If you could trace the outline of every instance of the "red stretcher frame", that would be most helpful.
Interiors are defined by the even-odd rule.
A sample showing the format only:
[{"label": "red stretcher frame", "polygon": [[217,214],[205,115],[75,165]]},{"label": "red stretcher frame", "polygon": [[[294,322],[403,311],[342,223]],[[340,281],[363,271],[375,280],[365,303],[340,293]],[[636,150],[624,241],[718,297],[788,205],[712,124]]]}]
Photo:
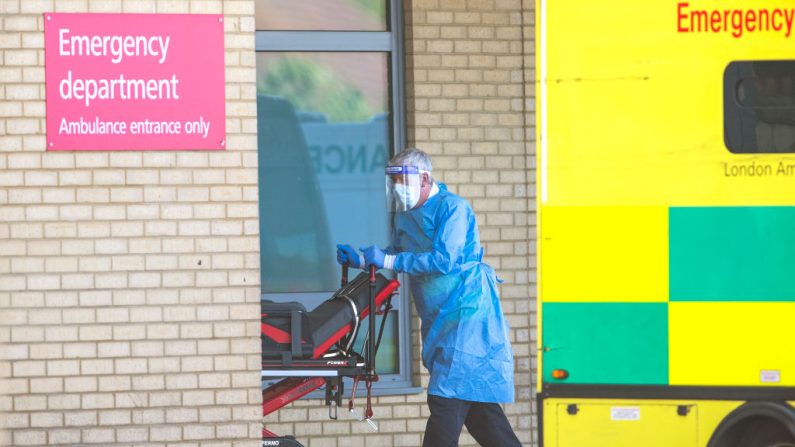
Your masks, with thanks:
[{"label": "red stretcher frame", "polygon": [[[356,367],[352,368],[350,363],[343,364],[337,359],[328,361],[325,365],[317,360],[327,353],[329,349],[354,329],[353,323],[349,322],[341,327],[329,337],[314,348],[312,358],[316,361],[304,362],[297,360],[291,362],[290,368],[284,368],[285,372],[293,370],[305,370],[310,373],[305,376],[295,377],[287,377],[271,385],[263,390],[263,417],[268,415],[301,398],[325,385],[331,387],[330,373],[337,373],[332,376],[340,379],[346,377],[361,378],[367,376],[371,382],[377,380],[373,365],[373,369],[369,371]],[[395,294],[400,284],[396,279],[392,279],[380,290],[374,293],[373,299],[376,309],[380,308],[391,296]],[[375,341],[374,321],[371,321],[368,335],[372,348],[371,355],[373,359],[377,345]],[[359,312],[360,326],[363,320],[370,315],[370,303]],[[263,426],[262,439],[275,438],[280,437]],[[285,332],[278,335],[277,342],[288,343],[291,335]],[[375,288],[375,268],[371,265],[370,274],[370,284]],[[342,285],[347,284],[347,265],[343,265]],[[267,328],[269,337],[274,338],[274,327]],[[329,405],[330,393],[327,389],[326,400]],[[263,323],[263,334],[266,329]],[[384,318],[388,317],[384,312]]]}]

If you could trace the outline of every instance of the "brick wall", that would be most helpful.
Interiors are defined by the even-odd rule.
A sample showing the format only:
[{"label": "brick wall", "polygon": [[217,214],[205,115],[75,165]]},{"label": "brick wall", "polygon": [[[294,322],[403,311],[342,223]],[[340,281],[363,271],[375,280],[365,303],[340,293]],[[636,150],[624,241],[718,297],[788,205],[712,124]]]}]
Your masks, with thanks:
[{"label": "brick wall", "polygon": [[[534,3],[528,0],[413,0],[407,6],[407,77],[409,138],[411,144],[424,149],[432,155],[435,175],[453,191],[471,201],[477,217],[487,261],[504,281],[501,289],[502,306],[512,327],[511,336],[515,358],[516,404],[505,405],[505,410],[522,443],[529,446],[534,437],[531,374],[535,353],[535,231],[534,56]],[[423,385],[427,384],[427,373],[417,364],[414,371]],[[466,434],[461,440],[461,445],[478,445]],[[419,340],[417,323],[413,339]]]},{"label": "brick wall", "polygon": [[[258,228],[254,30],[254,1],[50,0],[2,0],[0,43],[0,285],[0,414],[1,445],[118,444],[175,445],[257,445],[260,433]],[[225,17],[227,150],[222,152],[45,152],[43,12],[223,13]]]}]

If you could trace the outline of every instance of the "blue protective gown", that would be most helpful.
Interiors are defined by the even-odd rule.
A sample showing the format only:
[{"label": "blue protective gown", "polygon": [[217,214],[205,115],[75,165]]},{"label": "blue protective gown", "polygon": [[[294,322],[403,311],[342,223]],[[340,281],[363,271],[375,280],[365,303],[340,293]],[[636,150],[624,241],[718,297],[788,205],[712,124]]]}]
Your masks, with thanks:
[{"label": "blue protective gown", "polygon": [[471,401],[499,403],[514,402],[513,359],[508,333],[509,329],[501,309],[494,270],[482,261],[483,252],[475,216],[469,204],[463,199],[448,191],[444,184],[439,183],[439,192],[420,207],[406,212],[396,213],[392,244],[386,251],[396,255],[394,269],[409,274],[411,290],[420,317],[423,343],[422,361],[431,374],[428,394]]}]

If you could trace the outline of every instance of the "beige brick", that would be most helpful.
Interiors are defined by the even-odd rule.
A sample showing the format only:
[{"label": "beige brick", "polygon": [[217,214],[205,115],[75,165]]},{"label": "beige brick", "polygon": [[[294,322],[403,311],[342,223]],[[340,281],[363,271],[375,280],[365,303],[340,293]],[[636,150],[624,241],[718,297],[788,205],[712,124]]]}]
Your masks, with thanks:
[{"label": "beige brick", "polygon": [[72,393],[95,392],[97,391],[97,377],[68,377],[64,379],[64,388],[65,392]]},{"label": "beige brick", "polygon": [[[58,394],[56,395],[51,395],[47,397],[47,408],[51,410],[72,410],[80,408],[80,395],[76,394]],[[72,412],[67,412],[65,415],[65,421],[66,425],[70,425],[70,418],[77,416]]]},{"label": "beige brick", "polygon": [[3,428],[7,429],[10,428],[25,428],[30,427],[30,418],[28,414],[16,413],[12,413],[8,414],[3,414]]},{"label": "beige brick", "polygon": [[112,295],[113,305],[140,305],[145,303],[146,299],[145,295],[145,291],[129,290],[122,290],[118,291],[114,291]]},{"label": "beige brick", "polygon": [[148,425],[161,424],[165,422],[165,411],[161,409],[146,409],[142,410],[132,410],[132,419],[134,424],[141,425]]},{"label": "beige brick", "polygon": [[29,15],[21,15],[17,16],[9,16],[4,19],[4,29],[7,31],[37,31],[38,26],[37,23],[37,17]]},{"label": "beige brick", "polygon": [[222,422],[231,420],[231,411],[229,408],[221,407],[212,407],[208,408],[199,408],[200,422],[204,423],[209,422]]},{"label": "beige brick", "polygon": [[[105,342],[97,344],[97,352],[99,357],[125,357],[130,355],[130,344],[125,342]],[[101,313],[106,309],[98,309],[97,311],[98,317],[98,321],[102,319]],[[117,366],[116,373],[123,373],[118,370],[118,364]],[[127,309],[122,309],[126,313]]]},{"label": "beige brick", "polygon": [[165,376],[160,374],[149,374],[145,375],[134,376],[132,379],[132,388],[135,390],[165,390]]},{"label": "beige brick", "polygon": [[[162,309],[155,307],[146,307],[144,308],[134,308],[130,309],[130,315],[129,320],[135,322],[142,322],[161,321],[163,320]],[[156,342],[152,345],[160,346],[160,351],[162,354],[162,343]],[[144,345],[140,347],[144,350]]]},{"label": "beige brick", "polygon": [[110,411],[99,411],[99,423],[101,426],[114,425],[128,425],[132,422],[131,412],[127,410],[114,410]]},{"label": "beige brick", "polygon": [[49,273],[58,272],[72,272],[78,270],[78,258],[74,257],[51,257],[45,259],[45,271]]},{"label": "beige brick", "polygon": [[[147,393],[124,392],[115,394],[115,406],[117,409],[126,408],[139,408],[143,406],[151,405],[154,406],[155,395]],[[176,403],[172,403],[172,405]]]},{"label": "beige brick", "polygon": [[215,392],[211,390],[197,390],[195,391],[189,391],[183,392],[182,397],[183,404],[187,406],[202,406],[213,405],[215,402]]},{"label": "beige brick", "polygon": [[15,431],[13,434],[13,445],[19,446],[28,445],[42,445],[46,444],[47,435],[47,431],[41,431],[25,430],[23,431]]},{"label": "beige brick", "polygon": [[103,374],[111,374],[114,372],[114,368],[113,361],[108,359],[87,359],[81,361],[81,373],[86,375]]},{"label": "beige brick", "polygon": [[125,391],[131,390],[131,378],[128,376],[121,376],[116,375],[112,376],[104,377],[99,377],[98,391],[102,392]]},{"label": "beige brick", "polygon": [[145,231],[146,236],[177,236],[177,222],[146,222]]},{"label": "beige brick", "polygon": [[166,422],[178,424],[194,422],[198,422],[198,410],[194,408],[175,408],[171,409],[166,409]]},{"label": "beige brick", "polygon": [[178,340],[174,341],[165,341],[165,354],[170,356],[173,355],[196,355],[197,351],[197,342],[192,340]]},{"label": "beige brick", "polygon": [[248,436],[248,426],[245,424],[236,423],[232,424],[228,424],[220,425],[216,426],[216,433],[219,438],[242,438]]},{"label": "beige brick", "polygon": [[[25,359],[29,358],[29,349],[27,345],[4,345],[0,347],[0,359],[7,360],[12,360]],[[5,311],[0,312],[0,318],[3,318],[12,313]],[[19,312],[23,316],[22,320],[24,323],[24,312]],[[10,320],[1,320],[5,322]]]},{"label": "beige brick", "polygon": [[109,162],[111,167],[138,168],[142,167],[142,153],[138,152],[116,152],[110,154]]},{"label": "beige brick", "polygon": [[30,361],[17,361],[13,363],[13,376],[18,377],[25,377],[42,376],[46,375],[46,361],[32,360]]},{"label": "beige brick", "polygon": [[178,288],[193,287],[195,284],[195,275],[190,272],[164,272],[162,279],[162,286],[165,287],[180,287]]},{"label": "beige brick", "polygon": [[107,393],[96,393],[92,394],[81,394],[81,407],[84,409],[95,409],[114,408],[114,398],[113,394]]},{"label": "beige brick", "polygon": [[[38,64],[37,63],[38,56],[36,50],[4,50],[5,56],[4,61],[7,66],[25,66]],[[18,23],[7,19],[5,23],[15,25]]]},{"label": "beige brick", "polygon": [[202,357],[189,357],[180,359],[180,370],[184,372],[194,372],[211,371],[214,369],[213,364],[213,358],[208,356]]},{"label": "beige brick", "polygon": [[102,274],[94,276],[94,283],[95,287],[103,289],[121,289],[127,287],[127,275],[122,273],[110,273],[106,274]]},{"label": "beige brick", "polygon": [[112,339],[112,326],[83,326],[79,328],[79,334],[80,340],[86,341],[89,340],[108,340]]},{"label": "beige brick", "polygon": [[82,429],[82,439],[84,443],[112,443],[114,440],[114,430],[107,428],[93,428],[89,429]]},{"label": "beige brick", "polygon": [[60,277],[58,275],[36,274],[27,276],[27,286],[28,290],[52,290],[59,289],[61,285]]},{"label": "beige brick", "polygon": [[195,218],[204,219],[219,219],[226,218],[226,209],[225,205],[221,204],[193,204],[193,214]]},{"label": "beige brick", "polygon": [[198,425],[184,425],[184,431],[183,436],[185,440],[213,439],[216,439],[215,432],[215,427],[211,425],[202,424]]},{"label": "beige brick", "polygon": [[[141,342],[133,342],[131,345],[131,355],[134,357],[160,357],[164,355],[164,343],[159,341],[143,341]],[[136,321],[134,317],[135,315],[135,311],[140,309],[132,309],[131,314],[133,315],[132,319]]]},{"label": "beige brick", "polygon": [[94,207],[94,220],[122,220],[127,218],[126,213],[126,207],[122,205],[102,205]]},{"label": "beige brick", "polygon": [[149,430],[147,427],[132,427],[128,428],[127,427],[123,428],[120,428],[116,430],[117,441],[122,442],[144,442],[148,440],[148,436]]},{"label": "beige brick", "polygon": [[147,304],[156,305],[167,305],[174,304],[179,302],[179,296],[182,291],[178,290],[168,289],[148,289],[147,292]]},{"label": "beige brick", "polygon": [[[44,259],[38,258],[14,258],[10,260],[10,272],[16,273],[44,272]],[[20,253],[24,253],[24,243],[17,244],[22,248]],[[11,254],[7,252],[4,254],[8,255]],[[9,243],[4,245],[10,245]]]},{"label": "beige brick", "polygon": [[198,378],[196,374],[178,374],[176,375],[170,375],[166,377],[166,389],[194,389],[198,388]]},{"label": "beige brick", "polygon": [[[58,211],[61,220],[71,221],[88,220],[92,220],[92,207],[85,205],[66,205],[60,207]],[[47,216],[41,220],[56,220],[55,216],[51,217]]]},{"label": "beige brick", "polygon": [[153,253],[157,253],[161,252],[161,244],[160,239],[152,238],[141,238],[137,239],[129,239],[129,253],[143,253],[148,254]]},{"label": "beige brick", "polygon": [[173,373],[180,372],[180,359],[176,358],[151,358],[148,362],[148,369],[150,373]]},{"label": "beige brick", "polygon": [[32,413],[30,416],[30,420],[28,425],[28,419],[26,414],[23,420],[16,416],[24,416],[22,415],[9,415],[4,417],[8,418],[5,420],[3,425],[7,428],[44,427],[54,427],[62,425],[62,416],[57,413]]},{"label": "beige brick", "polygon": [[80,152],[75,154],[76,167],[81,168],[83,167],[88,168],[102,168],[108,166],[108,153],[100,153]]},{"label": "beige brick", "polygon": [[142,188],[111,188],[110,193],[110,202],[123,202],[136,203],[143,202],[144,198],[144,192]]},{"label": "beige brick", "polygon": [[153,426],[149,428],[150,434],[150,441],[178,441],[181,437],[181,427],[177,426]]},{"label": "beige brick", "polygon": [[61,220],[68,220],[70,219],[75,220],[79,218],[88,218],[86,217],[82,217],[74,216],[69,213],[59,212],[58,207],[52,206],[30,206],[25,209],[25,219],[29,221],[33,220],[44,221],[54,221],[59,219],[59,213],[61,216]]},{"label": "beige brick", "polygon": [[45,396],[33,395],[22,395],[13,397],[14,405],[14,409],[18,411],[30,411],[45,410],[47,407],[47,399]]},{"label": "beige brick", "polygon": [[78,444],[81,438],[81,434],[80,430],[76,429],[54,429],[48,430],[49,436],[49,442],[52,444]]}]

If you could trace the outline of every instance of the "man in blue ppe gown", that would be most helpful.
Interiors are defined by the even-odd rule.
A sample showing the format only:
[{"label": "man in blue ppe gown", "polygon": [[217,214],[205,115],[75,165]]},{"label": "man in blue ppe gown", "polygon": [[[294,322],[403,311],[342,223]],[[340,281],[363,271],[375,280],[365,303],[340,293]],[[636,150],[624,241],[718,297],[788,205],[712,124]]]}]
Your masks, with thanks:
[{"label": "man in blue ppe gown", "polygon": [[514,402],[513,361],[507,325],[499,302],[496,274],[490,266],[482,262],[483,250],[480,244],[477,223],[471,207],[465,200],[447,190],[446,185],[433,181],[430,157],[419,149],[407,149],[395,156],[387,166],[388,185],[394,204],[394,223],[391,246],[383,250],[374,246],[363,248],[359,254],[350,245],[338,245],[338,261],[362,268],[370,264],[408,274],[415,305],[420,316],[423,345],[422,356],[423,364],[429,371],[428,403],[431,413],[426,428],[423,447],[442,447],[457,446],[462,426],[466,425],[469,432],[482,446],[507,447],[521,446],[499,404]]}]

